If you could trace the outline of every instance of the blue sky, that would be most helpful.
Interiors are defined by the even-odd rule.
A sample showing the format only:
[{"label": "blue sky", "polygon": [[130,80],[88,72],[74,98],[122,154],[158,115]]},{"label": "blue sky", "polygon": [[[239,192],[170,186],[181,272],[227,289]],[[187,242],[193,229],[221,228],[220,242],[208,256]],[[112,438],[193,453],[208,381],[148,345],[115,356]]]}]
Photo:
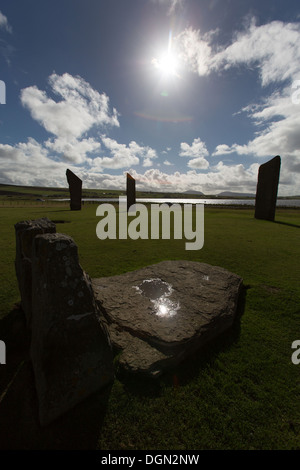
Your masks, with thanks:
[{"label": "blue sky", "polygon": [[0,78],[6,85],[4,104],[0,94],[0,183],[67,187],[65,172],[68,167],[81,178],[85,188],[125,188],[125,175],[128,170],[137,181],[137,189],[181,192],[193,190],[211,194],[227,191],[255,193],[259,165],[280,154],[282,158],[279,195],[300,195],[300,4],[298,0],[247,1],[231,0],[43,0],[2,0],[0,4]]}]

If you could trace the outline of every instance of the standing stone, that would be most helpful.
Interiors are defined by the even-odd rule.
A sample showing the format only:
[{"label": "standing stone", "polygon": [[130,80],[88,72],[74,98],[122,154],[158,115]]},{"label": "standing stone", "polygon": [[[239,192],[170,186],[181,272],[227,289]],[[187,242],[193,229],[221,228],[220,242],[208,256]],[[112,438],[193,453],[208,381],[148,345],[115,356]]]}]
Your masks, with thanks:
[{"label": "standing stone", "polygon": [[135,180],[128,172],[127,174],[126,190],[127,198],[127,212],[128,212],[130,207],[136,203],[135,181]]},{"label": "standing stone", "polygon": [[21,296],[21,305],[25,315],[28,328],[30,329],[31,325],[32,305],[32,245],[34,237],[39,234],[52,233],[56,233],[56,225],[47,218],[41,218],[41,219],[18,222],[15,226],[16,244],[16,250],[15,267],[18,284]]},{"label": "standing stone", "polygon": [[32,275],[33,290],[32,301],[33,306],[32,319],[32,326],[31,355],[39,404],[39,415],[41,425],[46,425],[87,397],[112,381],[113,377],[113,368],[111,344],[108,333],[102,322],[99,309],[96,304],[90,278],[82,269],[79,263],[76,245],[71,237],[61,234],[47,234],[36,236],[33,246]]},{"label": "standing stone", "polygon": [[255,218],[259,219],[263,219],[271,221],[274,221],[275,216],[277,196],[279,180],[281,161],[280,156],[276,156],[271,160],[264,164],[259,167],[258,179],[257,186],[255,208]]},{"label": "standing stone", "polygon": [[82,188],[82,180],[74,174],[71,170],[67,169],[66,174],[67,180],[69,185],[70,197],[70,209],[73,210],[81,210]]}]

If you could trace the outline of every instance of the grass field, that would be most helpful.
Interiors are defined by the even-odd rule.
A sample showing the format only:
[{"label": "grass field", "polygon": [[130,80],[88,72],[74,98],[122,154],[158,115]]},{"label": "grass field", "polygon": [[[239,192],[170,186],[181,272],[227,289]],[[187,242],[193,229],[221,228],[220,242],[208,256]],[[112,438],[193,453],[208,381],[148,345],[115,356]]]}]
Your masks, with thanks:
[{"label": "grass field", "polygon": [[[14,269],[15,246],[14,225],[17,221],[47,216],[57,222],[57,231],[71,235],[77,243],[81,265],[92,278],[122,273],[164,260],[186,259],[221,266],[243,277],[246,295],[243,314],[232,331],[155,382],[149,382],[139,378],[117,376],[110,390],[104,395],[92,397],[64,418],[45,429],[40,429],[34,416],[33,392],[26,391],[19,399],[31,403],[22,408],[12,411],[13,404],[5,394],[5,388],[21,366],[16,362],[0,385],[0,413],[1,421],[0,448],[73,448],[170,450],[233,449],[300,449],[300,365],[294,365],[291,360],[293,340],[300,340],[300,269],[299,265],[300,253],[300,210],[278,209],[274,223],[254,219],[254,209],[205,208],[205,238],[203,250],[185,251],[184,240],[99,240],[96,235],[96,205],[84,205],[82,212],[71,212],[67,206],[41,207],[12,205],[0,209],[1,239],[0,337],[2,324],[20,299]],[[18,380],[31,374],[21,369]],[[20,358],[21,365],[29,359]]]}]

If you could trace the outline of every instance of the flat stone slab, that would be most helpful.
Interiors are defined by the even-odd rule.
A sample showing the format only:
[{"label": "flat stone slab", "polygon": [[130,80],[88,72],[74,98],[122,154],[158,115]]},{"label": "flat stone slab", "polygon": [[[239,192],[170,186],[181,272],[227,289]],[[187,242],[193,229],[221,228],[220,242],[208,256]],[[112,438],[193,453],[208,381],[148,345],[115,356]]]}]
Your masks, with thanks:
[{"label": "flat stone slab", "polygon": [[166,369],[177,364],[193,352],[231,327],[235,317],[242,282],[242,278],[222,268],[203,263],[187,261],[166,261],[121,275],[91,280],[95,296],[106,320],[112,344],[121,351],[120,364],[128,372],[140,372],[152,376],[158,376]]}]

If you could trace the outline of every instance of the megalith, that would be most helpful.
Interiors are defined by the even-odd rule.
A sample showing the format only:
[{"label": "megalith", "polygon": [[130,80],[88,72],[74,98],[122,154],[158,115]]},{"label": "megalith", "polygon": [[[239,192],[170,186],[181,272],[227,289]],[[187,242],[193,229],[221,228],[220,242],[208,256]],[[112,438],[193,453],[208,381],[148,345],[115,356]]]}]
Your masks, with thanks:
[{"label": "megalith", "polygon": [[80,266],[78,257],[77,246],[71,237],[63,234],[47,234],[35,236],[33,246],[32,271],[32,303],[33,307],[32,318],[32,335],[30,353],[32,362],[39,405],[39,416],[41,425],[45,425],[54,420],[91,394],[97,391],[108,384],[113,380],[113,368],[111,344],[107,330],[101,319],[101,312],[96,304],[90,278]]},{"label": "megalith", "polygon": [[67,180],[69,185],[70,197],[70,209],[73,210],[81,210],[82,190],[82,180],[74,174],[71,170],[67,169],[66,174]]},{"label": "megalith", "polygon": [[92,283],[97,301],[105,311],[105,317],[113,347],[118,351],[119,367],[128,373],[138,373],[150,377],[157,377],[170,368],[177,365],[200,348],[217,338],[232,327],[236,317],[243,281],[241,277],[220,267],[192,261],[170,260],[116,276],[93,279]]},{"label": "megalith", "polygon": [[21,299],[21,306],[26,318],[27,327],[30,329],[31,325],[32,305],[32,243],[35,236],[39,234],[52,233],[56,232],[56,224],[47,218],[40,218],[42,219],[22,221],[15,224],[16,248],[15,268]]},{"label": "megalith", "polygon": [[255,206],[255,218],[267,220],[274,221],[276,208],[277,196],[279,180],[281,161],[280,156],[276,156],[271,160],[263,164],[259,168]]},{"label": "megalith", "polygon": [[127,212],[128,212],[130,207],[136,203],[136,195],[135,184],[135,180],[128,172],[127,175],[126,185],[127,205]]}]

